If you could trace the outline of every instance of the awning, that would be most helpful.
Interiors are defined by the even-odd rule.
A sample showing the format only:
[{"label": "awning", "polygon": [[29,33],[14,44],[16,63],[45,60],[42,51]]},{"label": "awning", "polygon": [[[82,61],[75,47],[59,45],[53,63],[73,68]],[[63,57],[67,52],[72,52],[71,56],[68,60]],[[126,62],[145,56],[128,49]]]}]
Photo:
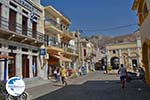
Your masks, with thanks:
[{"label": "awning", "polygon": [[67,58],[63,56],[55,55],[50,55],[52,56],[63,61],[68,62],[72,62],[72,60]]},{"label": "awning", "polygon": [[4,58],[13,59],[15,58],[11,56],[1,55],[0,54],[0,59],[6,59]]}]

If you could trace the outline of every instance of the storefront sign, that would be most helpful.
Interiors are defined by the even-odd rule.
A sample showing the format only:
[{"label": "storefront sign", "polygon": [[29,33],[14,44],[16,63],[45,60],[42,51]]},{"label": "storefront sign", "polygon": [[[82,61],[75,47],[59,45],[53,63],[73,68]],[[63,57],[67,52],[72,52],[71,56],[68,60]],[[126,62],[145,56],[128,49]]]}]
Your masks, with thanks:
[{"label": "storefront sign", "polygon": [[40,55],[46,55],[46,49],[42,48],[41,50],[40,48]]}]

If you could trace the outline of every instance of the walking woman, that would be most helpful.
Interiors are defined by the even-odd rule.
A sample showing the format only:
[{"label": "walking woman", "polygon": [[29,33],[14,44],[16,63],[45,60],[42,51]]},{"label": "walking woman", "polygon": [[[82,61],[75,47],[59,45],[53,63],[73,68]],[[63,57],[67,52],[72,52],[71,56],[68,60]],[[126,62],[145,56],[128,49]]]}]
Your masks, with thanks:
[{"label": "walking woman", "polygon": [[64,66],[63,66],[61,70],[61,76],[62,84],[66,84],[64,85],[67,86],[66,75],[67,77],[67,71]]},{"label": "walking woman", "polygon": [[119,76],[120,74],[120,79],[122,87],[123,88],[125,88],[125,83],[127,75],[127,71],[123,64],[121,64],[121,66],[118,71]]}]

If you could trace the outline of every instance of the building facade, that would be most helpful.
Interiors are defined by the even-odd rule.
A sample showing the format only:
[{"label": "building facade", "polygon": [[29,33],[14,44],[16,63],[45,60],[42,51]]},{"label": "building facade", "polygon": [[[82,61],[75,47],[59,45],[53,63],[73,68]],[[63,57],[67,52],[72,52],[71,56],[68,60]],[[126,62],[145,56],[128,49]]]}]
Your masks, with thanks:
[{"label": "building facade", "polygon": [[143,58],[142,60],[144,68],[145,66],[146,76],[146,81],[147,85],[150,85],[150,62],[149,64],[150,58],[150,52],[149,54],[150,50],[150,27],[149,29],[150,23],[150,12],[149,14],[150,8],[150,1],[148,0],[134,0],[134,2],[132,8],[133,10],[137,10],[137,14],[139,21],[138,19],[139,28],[141,33],[142,45],[142,54]]},{"label": "building facade", "polygon": [[138,39],[134,42],[125,42],[112,44],[106,45],[106,54],[107,66],[112,66],[112,69],[118,69],[120,65],[120,64],[124,64],[127,68],[129,70],[134,70],[138,68],[138,67],[142,65],[140,65],[141,63],[142,53],[141,44],[141,40],[140,38],[136,38]]},{"label": "building facade", "polygon": [[94,63],[95,51],[94,46],[91,42],[86,39],[82,38],[84,39],[80,39],[80,65],[85,67],[88,74],[89,71],[95,71]]},{"label": "building facade", "polygon": [[44,27],[43,10],[40,4],[36,0],[36,4],[33,0],[0,0],[0,54],[4,56],[10,56],[14,58],[5,62],[1,58],[0,67],[0,79],[2,80],[6,80],[11,77],[16,76],[18,76],[24,78],[30,78],[34,77],[41,76],[41,71],[42,71],[40,67],[41,65],[41,61],[39,58],[39,51],[40,47],[44,44]]},{"label": "building facade", "polygon": [[61,13],[55,9],[55,8],[51,6],[47,6],[46,8],[45,6],[45,25],[46,43],[46,47],[49,58],[48,61],[49,71],[48,71],[51,75],[55,69],[61,67],[59,66],[64,66],[69,70],[75,69],[76,65],[76,60],[78,55],[76,51],[75,45],[75,41],[73,37],[72,33],[69,32],[69,27],[71,23],[70,20]]}]

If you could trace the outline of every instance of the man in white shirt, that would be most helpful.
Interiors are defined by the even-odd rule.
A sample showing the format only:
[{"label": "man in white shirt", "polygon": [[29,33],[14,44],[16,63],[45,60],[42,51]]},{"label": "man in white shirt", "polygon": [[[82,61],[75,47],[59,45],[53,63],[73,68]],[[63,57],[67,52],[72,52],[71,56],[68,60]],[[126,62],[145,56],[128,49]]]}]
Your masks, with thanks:
[{"label": "man in white shirt", "polygon": [[120,79],[122,87],[123,89],[125,86],[125,80],[127,75],[127,71],[123,64],[121,64],[121,66],[118,71],[119,76],[120,74]]}]

